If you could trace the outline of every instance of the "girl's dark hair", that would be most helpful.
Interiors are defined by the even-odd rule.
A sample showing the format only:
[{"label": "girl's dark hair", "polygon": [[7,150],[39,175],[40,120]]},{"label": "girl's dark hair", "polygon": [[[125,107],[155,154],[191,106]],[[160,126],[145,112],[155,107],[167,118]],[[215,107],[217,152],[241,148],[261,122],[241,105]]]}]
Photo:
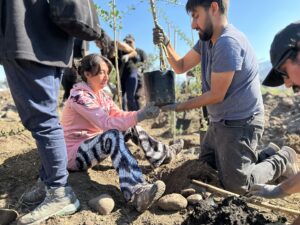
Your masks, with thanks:
[{"label": "girl's dark hair", "polygon": [[229,0],[188,0],[186,4],[186,9],[187,13],[189,13],[193,11],[196,7],[200,6],[206,8],[204,9],[208,9],[211,5],[212,2],[217,2],[219,6],[220,10],[220,11],[223,15],[227,16],[229,3]]},{"label": "girl's dark hair", "polygon": [[98,74],[101,70],[101,66],[100,64],[104,62],[105,63],[107,64],[108,68],[108,73],[109,75],[112,69],[112,65],[110,61],[106,58],[98,54],[90,54],[86,56],[80,61],[80,65],[78,67],[78,72],[82,79],[82,80],[86,82],[87,80],[84,74],[84,72],[89,72],[94,76]]}]

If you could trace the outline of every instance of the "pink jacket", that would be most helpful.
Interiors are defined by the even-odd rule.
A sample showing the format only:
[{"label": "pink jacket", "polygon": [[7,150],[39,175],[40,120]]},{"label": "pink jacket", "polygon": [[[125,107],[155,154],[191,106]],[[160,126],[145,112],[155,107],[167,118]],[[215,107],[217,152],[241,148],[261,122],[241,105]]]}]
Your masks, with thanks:
[{"label": "pink jacket", "polygon": [[63,127],[68,156],[68,169],[72,170],[76,170],[76,155],[80,144],[86,140],[111,129],[117,129],[121,131],[125,131],[129,128],[135,126],[137,123],[137,111],[130,112],[122,111],[102,89],[97,94],[84,82],[75,84],[71,92],[69,99],[67,100],[63,109],[61,123]]}]

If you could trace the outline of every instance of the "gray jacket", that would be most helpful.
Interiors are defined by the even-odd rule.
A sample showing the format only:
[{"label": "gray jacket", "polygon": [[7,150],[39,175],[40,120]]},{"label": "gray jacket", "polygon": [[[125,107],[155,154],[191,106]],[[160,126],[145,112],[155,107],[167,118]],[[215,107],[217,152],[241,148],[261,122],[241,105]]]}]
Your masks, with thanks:
[{"label": "gray jacket", "polygon": [[73,38],[62,31],[49,19],[49,8],[47,0],[0,0],[0,61],[3,59],[24,59],[37,62],[46,65],[60,67],[70,66],[71,62],[73,47]]}]

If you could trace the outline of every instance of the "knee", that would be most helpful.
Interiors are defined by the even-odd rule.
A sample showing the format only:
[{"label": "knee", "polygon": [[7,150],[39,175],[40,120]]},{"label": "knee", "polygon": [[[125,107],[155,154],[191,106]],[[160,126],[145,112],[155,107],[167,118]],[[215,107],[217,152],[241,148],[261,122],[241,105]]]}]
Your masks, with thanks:
[{"label": "knee", "polygon": [[221,179],[221,181],[225,189],[231,192],[242,195],[243,194],[245,194],[248,190],[248,186],[249,186],[247,181],[246,180],[242,178],[238,179],[239,178],[234,178],[234,176],[232,176],[225,178]]},{"label": "knee", "polygon": [[112,129],[105,131],[102,136],[104,137],[104,139],[110,138],[111,139],[118,139],[123,138],[123,133],[120,131],[116,129]]}]

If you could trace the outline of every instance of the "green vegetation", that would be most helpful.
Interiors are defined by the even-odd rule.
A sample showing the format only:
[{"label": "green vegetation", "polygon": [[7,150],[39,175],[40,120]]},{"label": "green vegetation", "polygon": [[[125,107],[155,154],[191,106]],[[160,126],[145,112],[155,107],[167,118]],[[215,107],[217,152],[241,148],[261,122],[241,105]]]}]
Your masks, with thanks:
[{"label": "green vegetation", "polygon": [[269,93],[273,95],[287,94],[285,95],[290,96],[292,96],[294,93],[292,89],[292,88],[276,87],[271,88],[273,87],[271,87],[261,86],[261,91],[263,95]]}]

